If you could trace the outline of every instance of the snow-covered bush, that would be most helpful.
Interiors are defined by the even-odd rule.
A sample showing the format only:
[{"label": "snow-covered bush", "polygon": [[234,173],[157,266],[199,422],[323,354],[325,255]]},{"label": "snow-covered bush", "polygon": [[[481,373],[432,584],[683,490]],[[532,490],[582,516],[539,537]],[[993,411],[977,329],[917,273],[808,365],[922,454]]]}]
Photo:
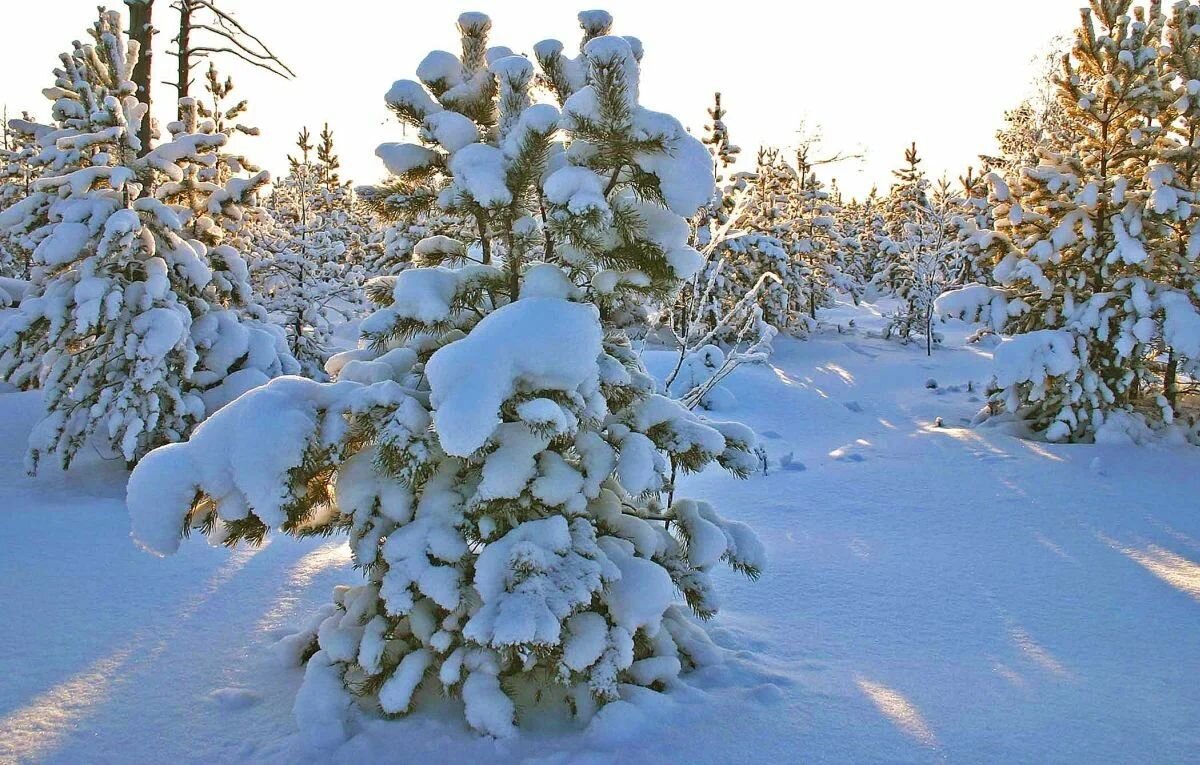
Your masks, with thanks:
[{"label": "snow-covered bush", "polygon": [[[517,710],[561,701],[584,720],[628,685],[660,688],[686,668],[710,660],[715,651],[675,596],[701,618],[713,616],[719,604],[710,575],[721,561],[752,577],[763,567],[763,548],[746,526],[723,518],[706,502],[675,498],[675,478],[715,462],[740,477],[756,469],[753,433],[742,425],[707,421],[657,391],[621,328],[646,296],[669,294],[700,267],[701,256],[687,245],[687,218],[709,199],[713,182],[708,154],[673,118],[638,103],[640,42],[610,35],[608,13],[587,12],[583,55],[568,59],[556,40],[535,45],[541,75],[526,59],[486,44],[491,20],[477,12],[461,15],[462,55],[435,50],[417,68],[422,82],[397,81],[386,98],[402,120],[421,129],[422,144],[387,145],[380,152],[390,169],[411,181],[411,193],[476,221],[470,239],[427,238],[413,248],[437,264],[408,268],[373,288],[385,305],[363,323],[365,346],[329,360],[335,384],[285,377],[242,397],[200,427],[189,442],[156,449],[133,472],[128,495],[136,539],[161,554],[176,550],[182,530],[200,530],[215,542],[261,541],[272,529],[299,536],[345,532],[367,582],[339,590],[310,630],[283,645],[308,666],[295,708],[301,727],[319,741],[336,741],[346,733],[354,696],[366,697],[389,716],[413,710],[423,696],[448,692],[462,698],[468,723],[493,737],[513,735]],[[559,104],[534,103],[537,82],[545,82]]]},{"label": "snow-covered bush", "polygon": [[802,336],[814,328],[806,312],[805,291],[809,273],[808,266],[799,253],[803,246],[805,226],[798,203],[798,174],[775,149],[759,149],[755,172],[747,176],[745,211],[738,227],[759,236],[740,246],[734,238],[730,243],[736,270],[741,273],[740,283],[731,298],[736,303],[763,273],[772,273],[778,278],[765,285],[758,298],[765,320],[781,332]]},{"label": "snow-covered bush", "polygon": [[845,290],[856,304],[863,298],[875,298],[879,296],[873,278],[880,261],[880,249],[886,237],[884,230],[885,223],[877,191],[873,188],[863,200],[854,199],[838,208],[838,227],[841,263],[839,269],[846,281]]},{"label": "snow-covered bush", "polygon": [[841,270],[842,245],[836,231],[836,208],[828,191],[806,159],[806,153],[802,150],[798,156],[799,178],[790,206],[795,233],[792,257],[797,261],[801,278],[799,303],[813,325],[817,320],[817,310],[832,304],[837,291],[850,288],[847,277]]},{"label": "snow-covered bush", "polygon": [[237,228],[242,194],[259,180],[218,177],[219,151],[227,137],[193,121],[173,125],[171,140],[150,149],[141,145],[136,132],[147,111],[128,76],[139,54],[137,42],[126,42],[118,13],[103,12],[91,32],[93,40],[62,56],[55,86],[45,92],[53,102],[54,129],[41,132],[40,173],[29,196],[0,214],[0,226],[33,246],[32,285],[0,337],[0,376],[21,387],[42,385],[45,413],[30,435],[29,468],[34,470],[43,456],[53,453],[65,466],[93,433],[101,436],[129,462],[160,444],[183,438],[204,416],[242,392],[295,368],[279,333],[243,302],[249,294],[244,260],[223,239]]},{"label": "snow-covered bush", "polygon": [[[0,126],[2,137],[0,144],[0,210],[5,209],[28,197],[33,190],[33,181],[36,176],[36,163],[42,152],[39,142],[51,129],[33,121],[29,114],[25,113],[20,119],[8,120],[6,113],[4,124]],[[0,229],[0,278],[28,280],[30,276],[32,247],[17,234]],[[5,297],[0,296],[0,308]]]},{"label": "snow-covered bush", "polygon": [[[704,265],[679,292],[669,311],[663,312],[669,320],[669,328],[682,360],[713,342],[735,355],[754,345],[765,351],[779,327],[793,328],[794,299],[785,287],[784,277],[793,273],[790,258],[779,238],[756,231],[756,217],[769,218],[763,211],[760,173],[736,173],[718,188],[694,219],[694,242],[704,256]],[[731,143],[718,93],[713,107],[708,110],[712,121],[707,125],[704,141],[712,158],[714,178],[722,182],[741,149]],[[759,152],[759,164],[762,171],[765,153]]]},{"label": "snow-covered bush", "polygon": [[1092,440],[1110,420],[1138,431],[1173,422],[1181,410],[1176,394],[1178,376],[1200,372],[1200,303],[1195,264],[1200,247],[1195,210],[1198,165],[1193,145],[1200,113],[1194,85],[1200,48],[1200,7],[1181,3],[1167,21],[1153,4],[1148,11],[1127,0],[1113,0],[1086,10],[1073,49],[1056,80],[1063,126],[1075,138],[1066,149],[1057,143],[1040,148],[1040,163],[1006,179],[990,174],[996,227],[978,238],[997,263],[994,274],[1004,296],[987,298],[993,323],[1002,312],[1004,332],[1017,336],[997,350],[997,380],[1002,388],[995,399],[1050,440]]},{"label": "snow-covered bush", "polygon": [[948,182],[943,179],[931,195],[929,182],[920,166],[921,161],[914,143],[905,153],[905,167],[893,172],[897,180],[887,198],[885,221],[886,235],[879,240],[878,269],[873,277],[876,293],[890,294],[903,302],[889,315],[884,337],[896,337],[906,344],[915,336],[923,337],[927,355],[941,339],[935,328],[935,301],[965,269],[961,262],[967,256],[960,226],[966,226],[959,212],[959,200],[950,193]]},{"label": "snow-covered bush", "polygon": [[327,125],[321,133],[315,160],[310,156],[314,148],[307,128],[298,135],[299,157],[289,157],[290,172],[276,183],[265,205],[269,219],[255,230],[251,275],[254,287],[272,317],[286,329],[290,350],[300,363],[306,376],[324,380],[323,365],[332,352],[330,345],[335,327],[365,312],[362,294],[365,255],[373,232],[369,217],[356,202],[349,184],[341,182],[337,174],[338,160],[333,151],[333,136]]}]

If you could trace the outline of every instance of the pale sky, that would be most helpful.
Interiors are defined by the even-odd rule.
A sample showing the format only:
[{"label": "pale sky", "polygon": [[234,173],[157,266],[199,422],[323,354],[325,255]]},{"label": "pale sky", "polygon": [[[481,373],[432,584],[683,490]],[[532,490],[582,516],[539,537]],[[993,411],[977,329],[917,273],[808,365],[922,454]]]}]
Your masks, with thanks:
[{"label": "pale sky", "polygon": [[[885,191],[909,141],[916,140],[931,177],[947,173],[953,179],[993,144],[1003,113],[1029,93],[1034,60],[1055,36],[1072,31],[1084,0],[947,0],[830,2],[819,0],[666,3],[649,0],[619,0],[583,5],[549,1],[481,0],[460,5],[387,0],[222,0],[221,5],[267,42],[299,76],[285,82],[226,57],[223,70],[233,74],[241,97],[251,100],[247,123],[262,128],[262,137],[240,140],[239,149],[275,173],[282,173],[297,130],[306,123],[315,135],[326,120],[333,129],[346,178],[368,183],[384,173],[373,152],[380,142],[404,140],[399,123],[386,110],[382,97],[395,79],[413,78],[417,64],[431,48],[458,52],[455,18],[461,10],[480,10],[493,17],[492,43],[528,53],[539,39],[558,38],[573,56],[581,35],[574,17],[577,10],[601,6],[615,16],[614,33],[638,36],[645,45],[641,102],[650,108],[671,113],[700,135],[714,90],[722,90],[730,135],[750,164],[758,144],[793,148],[801,121],[821,126],[826,152],[865,150],[866,160],[825,170],[850,194],[863,194],[875,183]],[[19,3],[4,1],[4,23],[11,32],[0,47],[0,100],[12,115],[28,108],[40,119],[48,117],[48,103],[39,92],[52,84],[51,68],[94,19],[97,0],[59,0]],[[166,0],[156,0],[155,81],[172,78],[176,60],[164,54],[178,17]],[[174,89],[162,84],[155,95],[159,108],[171,101]]]}]

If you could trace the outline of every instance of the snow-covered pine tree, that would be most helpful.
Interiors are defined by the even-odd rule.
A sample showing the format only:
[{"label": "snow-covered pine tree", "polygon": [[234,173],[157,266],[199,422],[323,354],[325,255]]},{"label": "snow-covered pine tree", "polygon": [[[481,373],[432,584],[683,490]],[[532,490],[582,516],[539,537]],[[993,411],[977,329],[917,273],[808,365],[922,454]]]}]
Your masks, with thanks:
[{"label": "snow-covered pine tree", "polygon": [[921,161],[915,142],[905,150],[904,165],[893,172],[894,182],[887,196],[882,201],[881,210],[886,241],[880,241],[879,260],[875,275],[875,284],[880,293],[905,298],[907,271],[903,268],[905,240],[912,235],[911,225],[924,219],[930,207],[929,196],[930,183],[920,165]]},{"label": "snow-covered pine tree", "polygon": [[298,156],[289,156],[289,173],[277,182],[265,205],[272,221],[256,230],[256,255],[252,263],[253,281],[270,314],[287,330],[289,348],[301,364],[305,376],[325,380],[324,364],[330,355],[333,329],[361,311],[362,266],[356,262],[361,258],[367,233],[355,205],[351,189],[337,177],[338,160],[333,148],[332,134],[326,125],[314,160],[311,133],[304,127],[297,136]]},{"label": "snow-covered pine tree", "polygon": [[986,239],[986,232],[994,228],[993,209],[988,197],[986,174],[969,167],[965,174],[959,177],[959,191],[953,202],[955,210],[952,222],[956,230],[957,245],[956,249],[957,263],[951,266],[949,275],[953,284],[994,284],[993,271],[995,265],[993,254],[980,244]]},{"label": "snow-covered pine tree", "polygon": [[816,176],[815,169],[809,162],[808,153],[810,146],[805,145],[797,153],[797,172],[796,185],[790,196],[788,209],[792,227],[792,259],[799,278],[797,285],[802,293],[798,297],[802,310],[808,313],[812,325],[816,325],[817,309],[831,305],[837,290],[847,287],[847,280],[840,270],[839,242],[835,232],[836,210],[824,185]]},{"label": "snow-covered pine tree", "polygon": [[[212,166],[227,137],[209,129],[179,130],[166,142],[143,154],[137,132],[146,108],[136,97],[130,74],[140,52],[136,42],[127,42],[117,12],[101,12],[88,42],[61,56],[55,86],[45,92],[53,103],[54,129],[42,138],[46,153],[30,196],[0,214],[0,226],[34,244],[32,286],[0,337],[0,376],[21,387],[43,386],[45,412],[30,436],[28,467],[34,471],[44,456],[54,455],[64,467],[93,434],[107,441],[126,461],[134,461],[156,445],[181,439],[208,413],[247,389],[295,368],[280,334],[223,305],[240,288],[229,280],[245,279],[245,266],[235,252],[215,253],[194,237],[227,218],[236,218],[237,183],[217,184],[194,174],[195,168]],[[207,197],[207,208],[199,215],[189,206],[162,200],[192,180]],[[222,273],[213,274],[212,261],[221,260]]]},{"label": "snow-covered pine tree", "polygon": [[744,525],[723,519],[705,502],[675,498],[675,478],[715,461],[739,476],[754,470],[753,433],[743,426],[706,421],[658,393],[622,330],[632,301],[673,291],[700,267],[701,255],[687,245],[688,220],[711,195],[713,182],[708,153],[673,117],[647,110],[638,101],[640,42],[608,35],[611,16],[587,11],[583,54],[569,59],[555,40],[534,46],[543,75],[562,106],[533,102],[534,68],[527,59],[488,45],[489,18],[476,12],[461,15],[462,54],[434,51],[417,67],[421,82],[401,80],[386,95],[395,112],[422,132],[422,144],[386,144],[379,152],[393,173],[412,182],[408,195],[430,194],[427,204],[467,213],[477,224],[467,240],[428,237],[415,247],[442,264],[403,269],[392,281],[391,303],[363,323],[367,347],[331,361],[337,384],[286,378],[245,396],[205,424],[189,442],[157,449],[134,470],[128,496],[136,538],[149,549],[165,554],[177,549],[182,529],[199,529],[215,540],[260,542],[271,529],[297,535],[345,533],[368,582],[336,590],[334,603],[290,646],[308,665],[295,709],[302,729],[323,741],[343,737],[356,694],[390,715],[408,712],[424,697],[448,692],[463,698],[467,722],[490,736],[511,736],[518,709],[564,701],[583,719],[631,685],[655,688],[715,653],[702,630],[673,601],[679,591],[696,614],[709,618],[718,608],[710,573],[721,560],[754,577],[762,567],[762,547]]},{"label": "snow-covered pine tree", "polygon": [[737,273],[735,287],[728,292],[733,301],[737,301],[766,274],[774,274],[779,279],[765,282],[757,297],[765,321],[780,331],[796,335],[805,335],[811,328],[802,298],[805,274],[803,264],[794,256],[798,246],[799,233],[792,208],[798,177],[796,171],[786,161],[779,150],[763,147],[758,152],[755,171],[747,177],[744,220],[740,225],[750,236],[742,237],[746,241],[734,240],[729,265],[731,272]]},{"label": "snow-covered pine tree", "polygon": [[720,92],[715,92],[713,106],[708,108],[709,121],[705,126],[705,134],[702,139],[712,157],[716,189],[712,200],[697,216],[696,229],[698,246],[704,246],[710,241],[715,229],[727,223],[736,206],[735,193],[739,186],[744,187],[744,182],[740,184],[733,178],[727,177],[742,149],[731,142],[724,118],[727,113],[722,105]]},{"label": "snow-covered pine tree", "polygon": [[726,179],[720,174],[727,171],[736,161],[741,151],[740,147],[732,143],[724,119],[727,112],[722,105],[720,92],[714,92],[714,105],[707,110],[711,121],[706,126],[706,135],[703,141],[708,147],[716,165],[715,181],[719,184]]},{"label": "snow-covered pine tree", "polygon": [[870,197],[863,201],[853,198],[846,202],[839,192],[833,197],[834,207],[834,230],[836,245],[836,268],[841,277],[840,288],[857,306],[863,297],[870,279],[873,258],[872,253],[873,238],[870,225],[874,200]]},{"label": "snow-covered pine tree", "polygon": [[1184,36],[1163,42],[1164,20],[1157,2],[1135,8],[1131,0],[1096,0],[1084,12],[1074,47],[1056,81],[1067,127],[1078,139],[1067,150],[1042,149],[1040,164],[1006,181],[991,174],[997,229],[988,242],[1000,258],[994,274],[1002,289],[954,293],[943,300],[947,314],[979,316],[1015,336],[996,350],[997,402],[1051,441],[1145,436],[1147,425],[1174,420],[1175,411],[1163,391],[1158,357],[1165,345],[1192,359],[1200,352],[1200,320],[1193,297],[1170,282],[1181,269],[1166,253],[1178,252],[1179,232],[1173,225],[1192,218],[1192,191],[1176,184],[1184,155],[1171,155],[1180,138],[1169,136],[1180,123],[1187,85],[1171,87],[1186,71],[1173,69],[1171,51],[1190,44]]},{"label": "snow-covered pine tree", "polygon": [[885,337],[896,336],[906,343],[915,335],[924,338],[927,355],[931,355],[933,346],[942,340],[935,330],[935,300],[953,284],[952,275],[961,259],[954,203],[947,180],[942,179],[930,194],[926,207],[912,207],[912,219],[905,222],[899,238],[888,237],[896,257],[892,264],[892,279],[896,287],[896,296],[904,302],[890,315]]},{"label": "snow-covered pine tree", "polygon": [[349,188],[349,182],[343,184],[338,173],[340,166],[340,160],[335,150],[333,133],[328,123],[325,123],[319,136],[319,142],[316,148],[321,181],[328,191],[336,193]]},{"label": "snow-covered pine tree", "polygon": [[267,312],[253,293],[245,254],[251,252],[254,229],[266,216],[258,204],[258,194],[270,181],[269,173],[229,148],[230,135],[257,136],[258,131],[233,121],[246,110],[245,100],[225,109],[223,104],[233,87],[231,79],[221,80],[210,66],[208,91],[212,103],[186,97],[178,106],[178,120],[166,125],[173,142],[186,144],[197,136],[212,137],[193,154],[176,159],[180,173],[169,172],[152,185],[154,196],[176,213],[182,226],[180,234],[193,245],[212,273],[198,300],[177,289],[193,311],[193,341],[200,358],[187,383],[201,393],[207,412],[212,412],[250,388],[265,383],[269,378],[300,371],[295,358],[288,352],[282,331],[271,323]]},{"label": "snow-covered pine tree", "polygon": [[[781,241],[747,229],[749,200],[757,174],[742,172],[726,176],[741,149],[731,143],[719,92],[716,94],[703,141],[712,157],[714,179],[725,184],[716,186],[712,198],[693,219],[694,241],[705,256],[704,265],[680,291],[669,313],[670,328],[680,361],[667,386],[684,398],[701,383],[711,382],[719,369],[731,369],[730,361],[762,358],[778,330],[771,320],[787,326],[786,293],[781,290],[779,274],[787,268],[788,260]],[[713,378],[679,374],[682,369],[698,365],[715,373]],[[706,406],[712,403],[701,394],[697,401]]]},{"label": "snow-covered pine tree", "polygon": [[[22,118],[10,120],[5,110],[0,143],[0,210],[6,209],[26,198],[32,193],[32,186],[36,173],[35,163],[42,150],[37,140],[48,132],[49,128],[36,123],[28,113],[23,113]],[[0,277],[27,281],[30,277],[32,248],[18,236],[13,236],[5,231],[0,231]],[[8,301],[8,292],[0,289],[0,307],[5,307]]]},{"label": "snow-covered pine tree", "polygon": [[860,302],[863,286],[862,276],[864,269],[861,235],[862,231],[860,216],[852,214],[845,208],[858,202],[846,199],[836,178],[830,180],[828,195],[829,212],[832,218],[831,233],[833,247],[832,258],[835,289],[851,299],[856,306]]},{"label": "snow-covered pine tree", "polygon": [[1155,260],[1156,296],[1163,311],[1153,364],[1165,356],[1161,372],[1165,417],[1169,422],[1185,411],[1180,392],[1189,388],[1194,394],[1200,375],[1200,327],[1189,328],[1189,312],[1200,312],[1200,216],[1196,207],[1200,200],[1200,3],[1180,3],[1174,4],[1163,31],[1167,45],[1160,47],[1160,67],[1168,75],[1158,122],[1163,126],[1156,152],[1157,163],[1151,167],[1151,216],[1159,234],[1152,252]]},{"label": "snow-covered pine tree", "polygon": [[927,353],[939,339],[933,329],[934,301],[950,285],[950,264],[953,260],[957,235],[952,226],[952,200],[947,183],[943,179],[935,194],[920,165],[921,160],[914,142],[905,152],[905,166],[893,172],[896,180],[883,207],[885,236],[879,242],[880,265],[874,277],[877,290],[899,299],[902,303],[889,315],[884,337],[896,337],[907,344],[915,334],[924,337]]},{"label": "snow-covered pine tree", "polygon": [[335,241],[342,243],[341,271],[345,289],[353,290],[354,300],[345,295],[339,296],[348,309],[357,311],[363,303],[360,293],[367,271],[364,266],[368,251],[375,242],[382,241],[382,229],[368,208],[358,200],[351,181],[342,181],[339,172],[341,165],[335,148],[333,132],[327,122],[319,135],[316,149],[318,174],[322,185],[317,208],[323,227]]},{"label": "snow-covered pine tree", "polygon": [[856,271],[856,277],[860,285],[859,294],[872,302],[883,295],[886,279],[880,275],[886,268],[886,251],[892,245],[887,237],[883,202],[876,187],[872,187],[865,198],[860,203],[857,199],[848,209],[853,212],[855,222],[848,227],[857,232],[859,265]]}]

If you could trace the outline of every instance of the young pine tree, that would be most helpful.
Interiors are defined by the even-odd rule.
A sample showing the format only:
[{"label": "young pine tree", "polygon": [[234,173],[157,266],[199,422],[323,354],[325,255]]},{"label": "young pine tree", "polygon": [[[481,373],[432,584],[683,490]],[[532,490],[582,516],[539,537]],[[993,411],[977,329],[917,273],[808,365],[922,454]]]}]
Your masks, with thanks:
[{"label": "young pine tree", "polygon": [[915,142],[905,150],[904,166],[892,172],[895,180],[887,196],[882,202],[883,228],[887,240],[880,242],[879,261],[875,276],[878,292],[904,299],[907,286],[904,265],[905,254],[904,243],[913,233],[911,227],[924,220],[930,207],[929,195],[930,183],[920,165],[921,161]]},{"label": "young pine tree", "polygon": [[715,372],[722,364],[711,362],[718,357],[723,361],[743,353],[756,354],[755,349],[769,349],[770,341],[787,320],[786,293],[781,290],[779,274],[788,269],[788,258],[780,240],[747,229],[756,206],[749,203],[756,173],[737,173],[726,177],[741,149],[731,143],[719,92],[715,97],[703,141],[711,155],[714,177],[719,182],[711,199],[693,219],[696,244],[705,255],[704,265],[679,293],[671,312],[671,326],[681,361],[668,383],[683,397],[697,387],[689,376],[679,377],[680,370],[696,364]]},{"label": "young pine tree", "polygon": [[986,237],[986,233],[994,228],[994,211],[988,197],[986,175],[969,168],[967,172],[959,178],[959,191],[953,202],[955,212],[952,222],[955,228],[957,263],[952,265],[950,272],[953,283],[962,285],[994,283],[993,272],[995,264],[992,252],[980,244]]},{"label": "young pine tree", "polygon": [[733,299],[738,300],[767,273],[778,277],[765,282],[755,298],[766,322],[780,331],[802,336],[811,329],[803,299],[803,290],[807,274],[806,268],[796,255],[801,237],[799,224],[794,215],[793,200],[799,180],[796,170],[787,163],[777,149],[759,149],[755,171],[748,180],[743,228],[751,235],[744,243],[734,245],[735,258],[731,258],[731,266],[739,275]]},{"label": "young pine tree", "polygon": [[1200,219],[1196,207],[1200,197],[1200,90],[1195,83],[1200,82],[1200,3],[1175,3],[1164,27],[1165,45],[1160,47],[1159,66],[1170,76],[1163,92],[1158,122],[1162,125],[1155,152],[1156,162],[1150,167],[1150,213],[1157,235],[1153,245],[1156,296],[1162,308],[1158,336],[1153,346],[1151,363],[1162,367],[1154,369],[1161,377],[1164,418],[1169,422],[1188,410],[1182,398],[1185,379],[1200,380],[1200,347],[1185,328],[1190,324],[1189,315],[1200,312]]},{"label": "young pine tree", "polygon": [[716,190],[710,203],[702,208],[696,219],[697,244],[702,247],[710,242],[715,231],[729,222],[730,215],[734,213],[736,202],[735,193],[739,186],[744,186],[728,176],[741,151],[740,147],[731,142],[724,118],[727,113],[721,102],[721,95],[718,91],[714,96],[714,105],[707,110],[710,120],[705,126],[705,134],[702,140],[712,157]]},{"label": "young pine tree", "polygon": [[[33,181],[37,174],[36,165],[42,150],[38,140],[50,132],[49,128],[35,123],[27,112],[21,118],[9,120],[5,112],[0,135],[0,211],[12,206],[29,196],[33,191]],[[30,278],[32,246],[18,235],[13,235],[5,231],[0,231],[0,276],[25,281]],[[0,290],[0,307],[5,307],[10,297],[8,291]]]},{"label": "young pine tree", "polygon": [[266,206],[271,220],[256,231],[256,253],[251,265],[254,284],[270,314],[287,330],[289,347],[308,377],[325,380],[323,365],[330,355],[333,329],[361,311],[361,258],[368,234],[361,215],[356,209],[351,189],[338,178],[339,161],[333,149],[332,134],[326,125],[315,153],[308,128],[302,129],[297,138],[298,157],[289,156],[290,173],[275,184]]},{"label": "young pine tree", "polygon": [[987,242],[997,254],[995,276],[1002,289],[978,295],[993,323],[1015,336],[996,351],[997,401],[1049,440],[1083,440],[1121,435],[1141,438],[1148,425],[1172,421],[1177,413],[1168,395],[1160,357],[1194,359],[1200,356],[1200,316],[1189,272],[1195,259],[1194,236],[1194,190],[1190,184],[1192,150],[1185,147],[1191,99],[1186,50],[1195,45],[1182,20],[1196,11],[1178,7],[1170,36],[1163,36],[1165,21],[1157,2],[1135,8],[1131,0],[1096,0],[1083,13],[1075,44],[1056,80],[1067,126],[1078,138],[1068,149],[1043,148],[1039,164],[1006,181],[992,174],[997,229]]},{"label": "young pine tree", "polygon": [[[93,434],[129,461],[134,461],[154,446],[184,438],[207,414],[245,390],[295,368],[278,333],[239,310],[234,297],[247,293],[245,265],[237,252],[220,244],[222,221],[236,218],[240,190],[255,181],[235,178],[223,184],[200,169],[213,167],[227,136],[214,132],[211,125],[178,124],[170,139],[144,154],[137,131],[147,112],[129,76],[140,52],[135,42],[127,43],[116,12],[102,12],[91,31],[91,41],[62,56],[54,87],[45,91],[53,103],[54,139],[47,137],[45,162],[29,196],[0,215],[0,226],[33,245],[32,286],[0,336],[0,376],[21,387],[42,386],[45,412],[30,436],[29,469],[35,471],[44,456],[53,455],[65,467]],[[206,203],[191,205],[195,194]]]},{"label": "young pine tree", "polygon": [[643,108],[638,97],[640,42],[608,35],[611,17],[588,11],[582,55],[569,59],[555,40],[535,45],[541,76],[560,104],[537,103],[532,62],[488,44],[489,18],[476,12],[460,16],[461,54],[434,51],[418,66],[420,81],[397,81],[386,98],[398,117],[421,131],[421,144],[387,144],[379,151],[405,194],[475,221],[465,240],[430,236],[413,248],[437,264],[404,269],[390,283],[390,301],[364,323],[365,348],[331,361],[337,384],[285,378],[244,397],[204,425],[190,442],[159,449],[138,466],[128,488],[136,538],[153,551],[172,552],[183,529],[200,529],[213,540],[260,542],[271,529],[297,535],[346,533],[366,583],[339,589],[310,631],[294,640],[295,658],[308,660],[296,710],[302,729],[326,741],[342,736],[356,694],[390,715],[406,713],[426,697],[449,693],[462,698],[468,723],[485,734],[511,736],[518,710],[562,702],[584,719],[628,685],[658,688],[685,668],[711,659],[713,647],[674,600],[678,591],[697,616],[711,617],[718,607],[711,574],[720,561],[754,577],[762,566],[762,548],[746,526],[723,519],[708,503],[675,497],[675,478],[715,462],[743,477],[755,467],[752,432],[740,425],[706,421],[656,390],[623,330],[635,304],[673,292],[700,267],[700,255],[688,245],[688,219],[710,198],[713,182],[708,153],[674,118]]},{"label": "young pine tree", "polygon": [[791,195],[789,208],[793,229],[793,259],[799,277],[799,303],[815,326],[817,318],[817,309],[826,307],[832,303],[838,288],[845,286],[845,278],[839,268],[839,242],[835,230],[836,223],[835,208],[823,183],[817,178],[814,167],[808,161],[809,146],[804,146],[797,153],[797,174],[796,185]]},{"label": "young pine tree", "polygon": [[886,201],[884,216],[885,235],[880,248],[882,267],[875,275],[879,285],[903,302],[889,315],[884,337],[897,337],[906,344],[916,335],[924,338],[927,354],[940,339],[934,329],[935,299],[950,286],[958,249],[958,237],[953,222],[953,200],[945,179],[934,190],[920,166],[920,161],[915,143],[905,151],[905,167],[893,172],[897,180]]}]

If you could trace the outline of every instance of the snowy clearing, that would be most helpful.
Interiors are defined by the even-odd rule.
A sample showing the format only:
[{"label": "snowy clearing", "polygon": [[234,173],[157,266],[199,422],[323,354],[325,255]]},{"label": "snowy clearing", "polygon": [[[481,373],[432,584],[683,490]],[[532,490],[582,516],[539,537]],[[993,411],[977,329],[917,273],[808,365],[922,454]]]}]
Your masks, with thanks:
[{"label": "snowy clearing", "polygon": [[[847,329],[826,329],[805,342],[779,338],[769,365],[742,367],[726,384],[738,402],[718,414],[754,426],[770,454],[769,473],[740,483],[717,469],[686,481],[686,495],[721,503],[729,517],[752,524],[768,548],[770,565],[757,583],[725,570],[717,575],[723,610],[706,628],[724,653],[723,663],[691,673],[664,694],[632,687],[625,701],[611,704],[583,732],[567,719],[531,719],[518,737],[499,742],[470,731],[460,714],[440,714],[459,701],[427,701],[403,721],[363,720],[357,735],[334,751],[312,750],[298,734],[291,709],[303,670],[278,668],[271,646],[325,604],[335,583],[359,583],[343,541],[273,539],[263,548],[214,549],[193,541],[168,560],[147,555],[130,542],[121,460],[105,461],[90,447],[65,475],[47,466],[36,480],[23,475],[25,439],[36,418],[36,393],[0,393],[0,484],[8,487],[0,514],[0,577],[7,593],[0,666],[0,762],[475,762],[586,763],[742,761],[749,741],[760,762],[1188,762],[1200,746],[1200,645],[1194,637],[1200,622],[1200,484],[1194,447],[1052,445],[1014,438],[1000,426],[968,428],[990,368],[990,350],[962,344],[969,327],[950,324],[945,347],[926,360],[923,349],[869,338],[863,329],[881,325],[873,306],[842,306],[822,317]],[[660,376],[670,370],[667,354],[647,352],[648,365]]]}]

